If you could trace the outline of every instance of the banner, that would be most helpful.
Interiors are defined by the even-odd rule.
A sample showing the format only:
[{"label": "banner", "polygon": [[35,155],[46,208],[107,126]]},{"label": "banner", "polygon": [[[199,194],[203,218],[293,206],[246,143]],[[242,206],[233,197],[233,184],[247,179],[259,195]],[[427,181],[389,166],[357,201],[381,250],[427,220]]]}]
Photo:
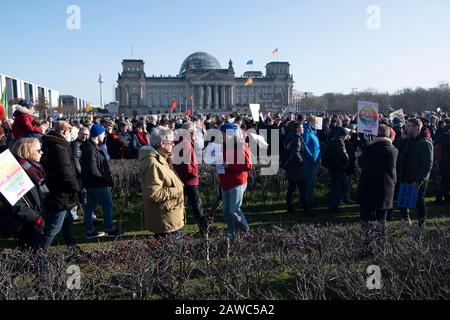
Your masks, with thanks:
[{"label": "banner", "polygon": [[405,117],[403,109],[400,109],[395,111],[389,115],[391,121],[395,120],[393,119],[395,118],[399,118],[401,120],[401,124],[403,127],[406,123]]},{"label": "banner", "polygon": [[35,186],[21,166],[17,161],[9,150],[7,150],[0,154],[0,192],[13,207],[26,193],[27,193]]},{"label": "banner", "polygon": [[358,101],[358,126],[357,124],[358,133],[370,134],[376,136],[378,135],[379,119],[379,107],[378,103],[371,102],[365,101]]}]

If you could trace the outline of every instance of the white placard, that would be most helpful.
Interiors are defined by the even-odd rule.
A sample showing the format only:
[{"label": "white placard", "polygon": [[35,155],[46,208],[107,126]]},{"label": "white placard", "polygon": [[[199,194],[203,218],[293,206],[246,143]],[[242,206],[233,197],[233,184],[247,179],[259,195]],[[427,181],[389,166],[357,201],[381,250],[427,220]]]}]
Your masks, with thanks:
[{"label": "white placard", "polygon": [[13,207],[26,193],[27,193],[34,187],[33,183],[21,166],[8,149],[0,154],[0,192]]},{"label": "white placard", "polygon": [[217,143],[211,143],[209,144],[208,144],[205,150],[204,157],[204,163],[210,165],[212,165],[223,164],[223,160],[222,145]]},{"label": "white placard", "polygon": [[316,117],[315,129],[321,131],[319,130],[323,130],[323,118],[321,117]]},{"label": "white placard", "polygon": [[249,104],[252,117],[254,121],[255,122],[259,122],[259,119],[260,107],[261,109],[260,104]]}]

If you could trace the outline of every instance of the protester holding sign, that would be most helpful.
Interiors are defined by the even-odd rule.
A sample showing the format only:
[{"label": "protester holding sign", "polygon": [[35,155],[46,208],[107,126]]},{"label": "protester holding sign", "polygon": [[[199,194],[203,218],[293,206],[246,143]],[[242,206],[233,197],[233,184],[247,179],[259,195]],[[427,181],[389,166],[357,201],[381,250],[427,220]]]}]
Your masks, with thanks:
[{"label": "protester holding sign", "polygon": [[0,225],[0,234],[6,235],[17,236],[19,240],[19,247],[25,249],[30,249],[35,250],[39,249],[43,238],[45,224],[44,221],[44,199],[48,191],[45,184],[46,176],[44,169],[39,163],[42,155],[41,145],[38,139],[32,138],[24,138],[16,142],[11,148],[12,153],[30,178],[34,185],[32,189],[27,193],[13,206],[3,201],[6,210],[1,214]]},{"label": "protester holding sign", "polygon": [[227,123],[220,128],[223,134],[224,140],[223,150],[224,172],[219,175],[219,183],[222,190],[222,196],[224,217],[227,224],[227,234],[229,240],[234,240],[236,233],[235,225],[238,226],[245,234],[250,230],[246,219],[241,209],[244,195],[247,187],[248,173],[252,168],[249,149],[245,142],[238,139],[238,128],[235,124]]},{"label": "protester holding sign", "polygon": [[[423,227],[426,219],[425,193],[427,188],[428,182],[433,164],[433,145],[430,139],[422,134],[421,133],[423,125],[421,120],[414,118],[408,120],[406,128],[408,137],[402,141],[400,148],[399,167],[399,183],[412,184],[419,192],[417,201],[418,219],[419,227]],[[403,220],[410,222],[409,211],[407,208],[402,208],[401,211]]]}]

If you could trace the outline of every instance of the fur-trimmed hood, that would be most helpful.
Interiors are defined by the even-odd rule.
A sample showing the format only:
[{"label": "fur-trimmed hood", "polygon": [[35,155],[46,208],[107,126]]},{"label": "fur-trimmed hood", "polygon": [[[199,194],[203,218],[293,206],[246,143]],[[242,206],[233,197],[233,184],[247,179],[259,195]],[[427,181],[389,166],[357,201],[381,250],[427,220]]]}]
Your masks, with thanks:
[{"label": "fur-trimmed hood", "polygon": [[16,114],[24,114],[31,115],[30,110],[28,108],[18,105],[16,106],[15,107],[14,116],[16,116]]}]

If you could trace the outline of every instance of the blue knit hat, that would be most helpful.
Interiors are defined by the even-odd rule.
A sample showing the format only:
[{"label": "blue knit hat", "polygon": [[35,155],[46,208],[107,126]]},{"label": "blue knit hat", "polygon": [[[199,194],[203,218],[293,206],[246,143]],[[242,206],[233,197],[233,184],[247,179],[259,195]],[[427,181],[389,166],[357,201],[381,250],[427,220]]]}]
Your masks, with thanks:
[{"label": "blue knit hat", "polygon": [[90,137],[93,138],[97,137],[104,133],[106,131],[104,127],[98,124],[95,124],[91,127],[90,132]]},{"label": "blue knit hat", "polygon": [[237,134],[238,129],[237,125],[230,123],[224,123],[226,124],[222,125],[220,129],[222,133],[223,132],[234,136]]}]

